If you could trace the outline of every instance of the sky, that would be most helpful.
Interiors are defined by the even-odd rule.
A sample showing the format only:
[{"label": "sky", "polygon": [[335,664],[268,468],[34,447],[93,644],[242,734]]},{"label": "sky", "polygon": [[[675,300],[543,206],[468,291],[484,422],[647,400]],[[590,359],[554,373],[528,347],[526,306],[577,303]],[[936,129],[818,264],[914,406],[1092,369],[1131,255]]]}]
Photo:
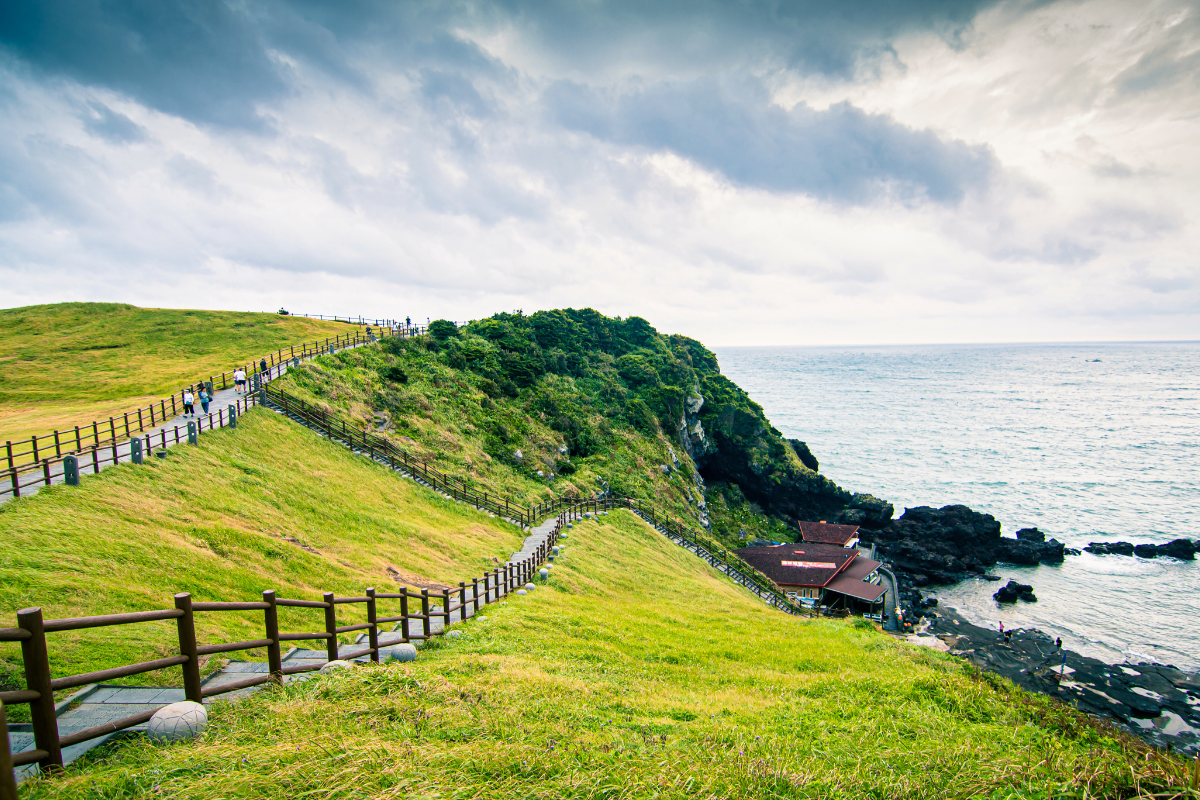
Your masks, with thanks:
[{"label": "sky", "polygon": [[603,2],[311,0],[41,0],[0,4],[0,307],[83,300],[154,306],[466,320],[506,311],[588,306],[613,316],[642,315],[659,329],[719,345],[1200,339],[1200,4],[1180,1],[784,0]]}]

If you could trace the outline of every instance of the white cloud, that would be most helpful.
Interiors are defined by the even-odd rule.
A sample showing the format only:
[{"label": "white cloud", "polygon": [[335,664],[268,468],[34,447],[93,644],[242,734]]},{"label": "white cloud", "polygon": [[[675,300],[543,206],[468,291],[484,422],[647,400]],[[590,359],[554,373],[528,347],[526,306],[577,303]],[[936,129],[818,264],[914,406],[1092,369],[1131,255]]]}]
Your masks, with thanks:
[{"label": "white cloud", "polygon": [[[928,203],[899,194],[850,205],[734,181],[668,147],[609,141],[562,127],[545,113],[542,97],[560,62],[516,28],[488,20],[487,53],[460,68],[440,56],[392,63],[358,54],[358,82],[279,50],[290,83],[286,94],[257,100],[263,127],[247,130],[192,122],[145,105],[122,92],[8,67],[0,76],[8,95],[0,103],[0,305],[91,299],[157,305],[466,318],[507,310],[589,305],[609,314],[635,314],[711,344],[752,344],[1145,338],[1196,338],[1200,296],[1197,257],[1197,90],[1194,72],[1197,22],[1185,4],[1158,2],[1139,9],[1106,0],[1031,6],[1008,2],[982,12],[956,43],[937,33],[906,32],[894,41],[896,56],[854,80],[774,72],[777,102],[824,108],[843,102],[917,131],[992,149],[1000,167],[988,184],[951,203]],[[613,65],[613,90],[629,89],[628,70]],[[669,64],[655,63],[649,81],[671,76]]]}]

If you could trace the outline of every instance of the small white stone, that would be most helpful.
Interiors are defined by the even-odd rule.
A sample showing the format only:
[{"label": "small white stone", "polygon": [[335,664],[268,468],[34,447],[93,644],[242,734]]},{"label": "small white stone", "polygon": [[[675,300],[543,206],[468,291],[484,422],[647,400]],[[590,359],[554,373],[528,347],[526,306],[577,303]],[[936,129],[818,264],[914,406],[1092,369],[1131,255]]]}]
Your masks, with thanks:
[{"label": "small white stone", "polygon": [[451,630],[445,633],[447,638],[457,638],[462,636],[462,630]]},{"label": "small white stone", "polygon": [[412,643],[403,643],[390,648],[391,655],[391,659],[401,662],[408,662],[415,661],[417,656],[417,649]]},{"label": "small white stone", "polygon": [[559,555],[560,551],[560,547],[558,546],[553,546],[552,548],[552,552],[555,556]]},{"label": "small white stone", "polygon": [[476,618],[479,622],[484,622],[488,620],[488,618],[485,614],[484,616],[480,616]]},{"label": "small white stone", "polygon": [[548,570],[553,568],[554,565],[551,563],[547,563],[544,567],[544,569]]},{"label": "small white stone", "polygon": [[527,591],[532,591],[536,588],[534,583],[530,582],[525,585],[524,588]]},{"label": "small white stone", "polygon": [[519,596],[524,596],[528,594],[526,590],[524,589],[519,589],[514,593]]},{"label": "small white stone", "polygon": [[350,662],[343,660],[334,660],[327,663],[320,668],[320,673],[327,673],[343,669],[348,669],[353,666]]},{"label": "small white stone", "polygon": [[161,708],[149,720],[147,734],[153,741],[168,742],[191,738],[199,735],[205,729],[207,722],[207,709],[202,705],[192,701],[180,701]]},{"label": "small white stone", "polygon": [[547,579],[549,575],[549,571],[547,568],[543,568],[539,570],[539,574],[542,579]]}]

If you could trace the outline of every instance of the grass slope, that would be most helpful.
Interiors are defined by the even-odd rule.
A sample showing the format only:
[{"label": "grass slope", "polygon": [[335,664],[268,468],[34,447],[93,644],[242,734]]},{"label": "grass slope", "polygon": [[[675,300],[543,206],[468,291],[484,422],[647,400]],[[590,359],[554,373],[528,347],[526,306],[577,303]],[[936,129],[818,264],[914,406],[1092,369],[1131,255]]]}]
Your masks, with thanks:
[{"label": "grass slope", "polygon": [[274,314],[139,308],[125,304],[68,303],[0,310],[0,441],[23,439],[114,415],[177,390],[180,386],[218,373],[284,346],[301,344],[352,330],[344,324]]},{"label": "grass slope", "polygon": [[842,621],[796,619],[767,608],[624,512],[576,527],[548,585],[488,609],[487,618],[467,622],[462,638],[434,643],[415,664],[361,667],[212,708],[208,732],[197,742],[158,747],[140,740],[107,749],[97,760],[25,788],[27,798],[256,798],[260,797],[585,798],[1066,798],[1131,796],[1179,781],[1182,766],[1043,697],[1026,695],[1002,680],[969,672],[960,661]]},{"label": "grass slope", "polygon": [[[650,499],[696,528],[696,502],[703,497],[695,483],[692,461],[660,431],[643,431],[604,416],[599,409],[577,401],[574,378],[545,376],[536,387],[517,397],[487,395],[488,379],[451,366],[417,340],[386,350],[376,344],[314,359],[278,381],[275,385],[390,439],[443,470],[511,498],[534,504],[556,496],[593,497],[606,481],[614,492]],[[564,405],[592,432],[593,445],[583,453],[569,450],[569,437],[554,426]],[[387,430],[374,431],[376,418],[387,420]],[[405,377],[403,383],[390,378],[396,369]],[[675,450],[679,463],[669,455]]]},{"label": "grass slope", "polygon": [[[237,430],[224,429],[204,435],[198,447],[173,447],[165,459],[111,468],[75,487],[55,486],[0,506],[0,625],[14,625],[16,609],[41,605],[47,617],[66,617],[172,607],[174,592],[190,591],[196,600],[253,600],[272,587],[283,597],[320,599],[319,591],[358,595],[371,585],[383,592],[400,583],[456,582],[482,573],[517,549],[524,535],[517,527],[450,501],[269,412],[257,409],[243,417]],[[149,623],[49,635],[49,646],[55,675],[74,674],[173,654],[178,645],[173,623]],[[200,643],[260,638],[261,613],[198,613]],[[22,685],[19,646],[0,646],[0,685]],[[317,612],[281,609],[281,626],[290,631],[322,629]],[[179,682],[176,670],[133,679]]]}]

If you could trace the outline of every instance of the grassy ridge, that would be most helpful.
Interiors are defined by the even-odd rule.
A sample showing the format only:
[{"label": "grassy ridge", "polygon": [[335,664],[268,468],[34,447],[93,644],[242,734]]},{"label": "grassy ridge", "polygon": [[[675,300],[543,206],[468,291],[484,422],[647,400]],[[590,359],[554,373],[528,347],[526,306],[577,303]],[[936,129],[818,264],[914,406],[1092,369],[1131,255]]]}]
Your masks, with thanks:
[{"label": "grassy ridge", "polygon": [[1178,783],[1181,766],[1044,698],[1023,694],[1005,681],[969,673],[957,659],[894,641],[869,629],[838,621],[795,619],[766,608],[623,511],[576,527],[548,585],[487,610],[487,618],[466,623],[462,638],[437,642],[414,664],[359,668],[213,708],[209,730],[199,742],[163,747],[136,741],[26,790],[29,798],[437,797],[442,798],[947,798],[1128,797]]},{"label": "grassy ridge", "polygon": [[[173,592],[188,591],[198,600],[253,600],[272,587],[282,596],[318,599],[320,590],[359,596],[368,585],[384,591],[401,583],[453,583],[491,568],[493,558],[507,559],[524,538],[518,527],[454,503],[267,411],[246,414],[237,430],[223,429],[203,436],[199,447],[173,447],[165,459],[111,468],[75,487],[55,486],[0,507],[0,625],[14,625],[16,609],[41,605],[49,618],[171,607]],[[51,635],[48,640],[55,675],[74,674],[174,654],[177,641],[173,623],[149,623]],[[203,643],[261,638],[261,613],[198,613],[198,635]],[[0,648],[0,683],[6,688],[22,685],[19,646],[5,645]],[[281,624],[291,631],[320,629],[320,616],[281,608]],[[159,680],[178,683],[178,672],[155,673]]]},{"label": "grassy ridge", "polygon": [[139,308],[125,304],[66,303],[0,310],[0,441],[21,439],[114,415],[174,391],[182,386],[286,346],[305,343],[353,330],[344,324],[274,314]]}]

